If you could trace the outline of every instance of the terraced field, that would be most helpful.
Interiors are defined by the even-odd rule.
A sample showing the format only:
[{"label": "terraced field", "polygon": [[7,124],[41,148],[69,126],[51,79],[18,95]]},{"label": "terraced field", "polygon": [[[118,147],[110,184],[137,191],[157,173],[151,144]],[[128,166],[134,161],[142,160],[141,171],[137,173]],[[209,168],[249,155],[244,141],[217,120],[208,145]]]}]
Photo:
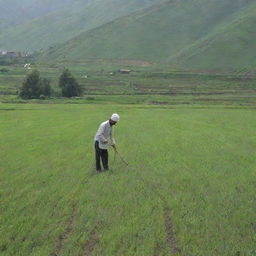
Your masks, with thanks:
[{"label": "terraced field", "polygon": [[[207,72],[199,71],[195,72],[189,71],[171,71],[166,68],[168,67],[136,65],[138,66],[125,66],[125,68],[131,69],[131,74],[123,74],[119,73],[120,63],[103,64],[87,62],[86,63],[73,65],[58,64],[48,66],[32,65],[32,69],[38,69],[42,77],[50,79],[53,90],[53,97],[60,97],[60,91],[58,84],[58,80],[64,67],[68,67],[83,88],[84,93],[83,98],[85,103],[87,98],[96,102],[102,101],[104,98],[106,102],[127,103],[140,103],[164,105],[176,104],[223,105],[234,105],[255,106],[256,100],[256,73],[252,70],[242,70],[222,73],[218,72]],[[19,65],[15,66],[3,67],[9,72],[0,72],[0,100],[3,102],[10,102],[10,95],[12,99],[16,97],[24,79],[29,71]]]}]

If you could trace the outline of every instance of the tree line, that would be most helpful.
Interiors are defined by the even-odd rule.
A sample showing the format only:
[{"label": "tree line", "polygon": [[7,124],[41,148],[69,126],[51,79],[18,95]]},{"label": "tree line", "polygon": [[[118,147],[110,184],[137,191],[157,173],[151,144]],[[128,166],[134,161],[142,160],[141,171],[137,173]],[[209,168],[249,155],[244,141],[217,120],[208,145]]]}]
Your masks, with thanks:
[{"label": "tree line", "polygon": [[[28,74],[24,81],[20,90],[19,95],[22,99],[43,99],[51,96],[52,94],[52,89],[50,84],[50,80],[45,78],[41,78],[40,73],[38,70],[33,70],[32,72]],[[70,71],[67,69],[65,69],[59,78],[59,82],[58,84],[61,90],[61,95],[64,97],[68,97],[81,96],[82,94],[82,90],[81,86],[72,75]]]}]

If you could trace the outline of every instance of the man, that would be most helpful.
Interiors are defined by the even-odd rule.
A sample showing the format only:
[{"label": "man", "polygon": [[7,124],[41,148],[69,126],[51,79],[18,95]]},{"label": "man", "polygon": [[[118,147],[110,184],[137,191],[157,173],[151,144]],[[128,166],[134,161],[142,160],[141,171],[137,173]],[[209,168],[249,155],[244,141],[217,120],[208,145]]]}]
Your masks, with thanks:
[{"label": "man", "polygon": [[109,146],[112,146],[116,151],[115,142],[113,135],[112,127],[118,122],[120,118],[118,114],[114,113],[109,120],[106,121],[100,124],[100,125],[94,139],[95,143],[95,149],[96,165],[96,169],[99,173],[102,169],[101,168],[101,160],[103,165],[104,170],[108,170],[109,169],[108,164],[108,150]]}]

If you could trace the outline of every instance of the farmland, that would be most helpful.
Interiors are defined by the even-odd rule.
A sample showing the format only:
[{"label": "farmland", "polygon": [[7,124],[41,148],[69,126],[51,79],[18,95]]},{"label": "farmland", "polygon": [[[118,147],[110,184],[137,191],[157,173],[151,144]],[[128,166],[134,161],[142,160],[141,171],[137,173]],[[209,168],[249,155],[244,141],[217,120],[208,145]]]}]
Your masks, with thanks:
[{"label": "farmland", "polygon": [[[185,105],[167,106],[112,104],[1,104],[0,116],[1,144],[0,156],[1,160],[0,193],[1,199],[0,248],[2,256],[25,255],[135,255],[141,256],[193,255],[256,255],[255,219],[255,190],[256,184],[255,169],[256,165],[255,152],[256,141],[255,132],[255,109],[240,107],[230,109],[218,106],[199,108]],[[93,136],[100,122],[106,119],[112,111],[121,114],[121,121],[115,128],[115,135],[118,149],[130,164],[126,167],[110,152],[110,161],[111,171],[96,175],[94,169]]]},{"label": "farmland", "polygon": [[[44,78],[50,78],[54,93],[51,99],[26,101],[17,97],[17,93],[28,71],[20,65],[1,67],[4,72],[0,72],[0,201],[0,256],[22,255],[77,256],[162,256],[235,255],[256,256],[255,194],[256,180],[255,174],[256,164],[255,154],[256,140],[255,134],[256,74],[254,70],[245,70],[218,72],[171,70],[164,66],[142,63],[133,67],[123,63],[99,63],[87,62],[74,65],[62,63],[48,65],[32,64],[32,68],[38,69]],[[107,119],[112,112],[120,113],[121,120],[114,129],[118,149],[129,165],[125,166],[110,150],[110,172],[95,174],[93,139],[99,123]],[[69,68],[85,91],[82,97],[65,99],[60,97],[57,79],[65,67]],[[117,71],[122,65],[133,71],[129,74],[121,74]]]},{"label": "farmland", "polygon": [[[100,62],[89,61],[82,63],[73,65],[69,63],[63,63],[47,65],[32,65],[32,69],[38,69],[43,77],[50,79],[54,92],[54,96],[59,97],[58,79],[64,68],[69,68],[72,73],[81,85],[84,91],[84,96],[79,101],[85,103],[109,102],[124,103],[139,103],[163,105],[190,104],[209,105],[230,105],[255,106],[256,98],[256,71],[247,69],[233,70],[224,72],[214,71],[191,71],[185,70],[183,71],[170,69],[163,65],[156,65],[149,63],[141,63],[136,66],[130,66],[123,62]],[[29,71],[25,69],[20,65],[4,67],[9,72],[0,72],[0,101],[5,102],[11,102],[17,98],[17,94],[25,77]],[[123,66],[133,71],[129,75],[117,73],[118,69]]]}]

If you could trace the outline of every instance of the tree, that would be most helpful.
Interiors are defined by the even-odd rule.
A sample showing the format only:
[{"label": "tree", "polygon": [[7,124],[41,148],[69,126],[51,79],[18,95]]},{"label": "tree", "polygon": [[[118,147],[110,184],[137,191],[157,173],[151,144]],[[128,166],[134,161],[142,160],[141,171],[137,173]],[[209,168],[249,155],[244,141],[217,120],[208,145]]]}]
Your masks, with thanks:
[{"label": "tree", "polygon": [[43,95],[46,96],[50,96],[51,94],[52,89],[51,91],[50,80],[45,78],[41,80],[40,84],[40,88],[39,90],[40,94],[39,96]]},{"label": "tree", "polygon": [[61,88],[63,97],[69,97],[80,96],[82,93],[82,89],[81,87],[76,80],[72,75],[68,69],[65,69],[61,75],[59,79],[59,87]]},{"label": "tree", "polygon": [[23,83],[19,94],[21,98],[26,99],[40,98],[40,95],[42,99],[42,95],[47,97],[51,95],[51,90],[50,81],[47,79],[42,79],[40,76],[40,75],[39,71],[35,70],[30,73],[27,76]]}]

